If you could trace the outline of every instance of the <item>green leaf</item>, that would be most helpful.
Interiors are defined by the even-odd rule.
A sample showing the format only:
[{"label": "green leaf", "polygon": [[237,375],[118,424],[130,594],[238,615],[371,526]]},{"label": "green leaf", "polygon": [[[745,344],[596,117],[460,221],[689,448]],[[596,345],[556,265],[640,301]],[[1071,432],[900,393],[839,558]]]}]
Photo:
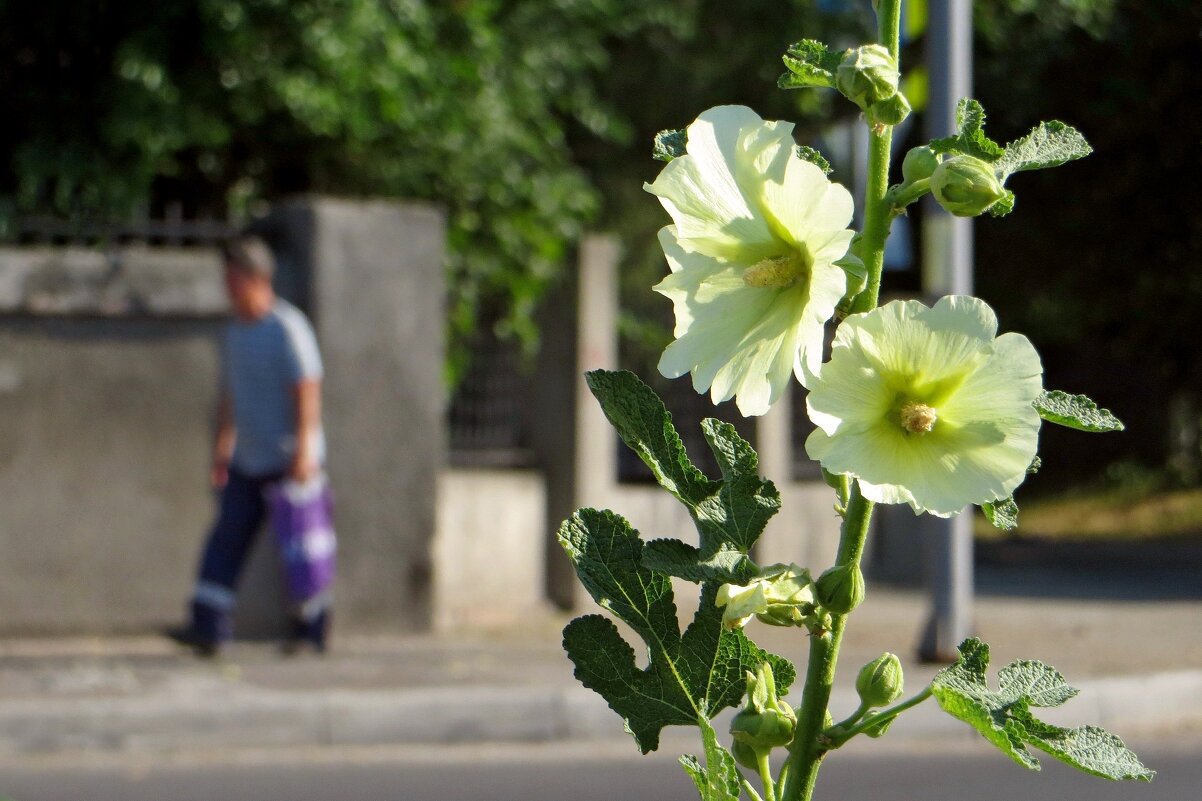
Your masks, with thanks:
[{"label": "green leaf", "polygon": [[999,501],[982,503],[981,507],[989,523],[995,527],[1004,530],[1012,530],[1018,526],[1018,519],[1019,509],[1012,496]]},{"label": "green leaf", "polygon": [[746,556],[761,535],[769,519],[780,509],[780,496],[773,483],[759,477],[757,452],[727,423],[707,418],[702,424],[703,433],[721,469],[722,480],[711,480],[692,464],[661,400],[649,387],[628,371],[596,371],[588,373],[585,379],[604,412],[625,443],[646,463],[659,483],[687,507],[699,533],[699,543],[693,563],[686,564],[689,553],[683,543],[659,545],[652,549],[654,568],[691,581],[715,581],[745,583],[756,570],[750,558],[738,559],[738,555]]},{"label": "green leaf", "polygon": [[984,134],[985,111],[979,102],[968,97],[960,100],[957,106],[956,121],[957,132],[954,136],[937,139],[930,143],[930,147],[938,154],[960,153],[978,158],[987,162],[995,162],[1003,156],[1003,150],[999,145]]},{"label": "green leaf", "polygon": [[1059,121],[1039,123],[1028,135],[1007,145],[1004,154],[997,165],[1000,173],[999,178],[1004,181],[1009,175],[1020,171],[1041,169],[1059,166],[1067,162],[1085,157],[1092,152],[1092,148],[1081,134],[1074,128]]},{"label": "green leaf", "polygon": [[959,645],[960,657],[956,663],[940,671],[932,680],[931,690],[940,706],[951,715],[970,724],[989,741],[1021,765],[1038,771],[1040,763],[1026,748],[1031,745],[1064,762],[1088,773],[1113,780],[1128,779],[1150,780],[1154,773],[1143,766],[1136,755],[1124,746],[1119,738],[1098,727],[1090,726],[1066,729],[1041,722],[1031,714],[1030,707],[1057,707],[1078,694],[1058,671],[1038,661],[1022,660],[1011,663],[998,672],[999,690],[991,690],[986,680],[989,653],[988,646],[973,637]]},{"label": "green leaf", "polygon": [[702,801],[738,801],[740,794],[740,774],[733,756],[717,742],[716,733],[706,720],[700,724],[707,763],[703,767],[694,755],[681,755],[679,762],[696,785]]},{"label": "green leaf", "polygon": [[778,87],[784,89],[812,87],[826,87],[833,88],[835,84],[835,74],[845,52],[831,49],[821,42],[806,39],[790,45],[782,59],[788,71],[778,79]]},{"label": "green leaf", "polygon": [[1083,395],[1073,395],[1058,391],[1044,391],[1034,402],[1034,406],[1045,421],[1087,432],[1100,432],[1121,431],[1125,429],[1124,424],[1107,409],[1101,409],[1090,399]]},{"label": "green leaf", "polygon": [[1005,195],[988,208],[988,213],[995,218],[1003,217],[1012,212],[1015,205],[1016,199],[1014,194],[1011,190],[1006,190]]},{"label": "green leaf", "polygon": [[686,155],[687,133],[685,129],[671,129],[658,132],[654,137],[654,141],[652,157],[657,160],[669,162],[675,158]]},{"label": "green leaf", "polygon": [[812,147],[804,145],[799,145],[796,149],[796,153],[799,158],[803,160],[814,164],[820,168],[825,175],[830,175],[833,170],[828,160],[816,149]]},{"label": "green leaf", "polygon": [[587,687],[599,693],[622,718],[643,754],[658,748],[660,730],[666,725],[699,725],[723,709],[737,704],[745,691],[745,674],[768,660],[783,694],[795,676],[792,664],[757,647],[741,631],[724,629],[721,610],[715,603],[718,583],[704,584],[699,609],[685,633],[680,634],[670,577],[649,569],[642,562],[643,542],[627,521],[612,512],[581,509],[561,526],[557,535],[584,586],[599,605],[627,624],[646,644],[649,661],[644,669],[636,666],[634,650],[622,638],[613,622],[598,614],[573,619],[564,630],[564,647],[575,666],[575,676]]}]

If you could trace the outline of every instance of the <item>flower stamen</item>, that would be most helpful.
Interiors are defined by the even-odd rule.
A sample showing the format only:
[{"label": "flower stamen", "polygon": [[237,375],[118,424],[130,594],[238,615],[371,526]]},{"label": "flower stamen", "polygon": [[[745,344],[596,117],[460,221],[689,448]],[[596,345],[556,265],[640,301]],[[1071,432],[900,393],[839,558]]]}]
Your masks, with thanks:
[{"label": "flower stamen", "polygon": [[756,288],[787,288],[793,286],[808,273],[810,266],[807,259],[800,254],[792,254],[767,258],[747,268],[742,275],[745,286]]},{"label": "flower stamen", "polygon": [[901,426],[907,431],[914,434],[922,434],[929,433],[934,427],[937,420],[936,410],[925,404],[913,401],[909,401],[902,406],[900,412],[900,418]]}]

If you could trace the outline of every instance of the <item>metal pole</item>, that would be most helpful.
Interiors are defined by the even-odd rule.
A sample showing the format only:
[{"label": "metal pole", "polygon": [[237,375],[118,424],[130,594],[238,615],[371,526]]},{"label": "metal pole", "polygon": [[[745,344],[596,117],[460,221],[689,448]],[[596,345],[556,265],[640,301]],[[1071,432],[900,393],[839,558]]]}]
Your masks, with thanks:
[{"label": "metal pole", "polygon": [[[973,572],[972,516],[969,509],[951,519],[927,518],[928,582],[932,608],[919,649],[920,657],[926,661],[946,662],[955,660],[957,644],[972,634]],[[927,125],[931,139],[954,133],[956,105],[959,99],[972,96],[972,49],[971,0],[930,0],[927,45],[930,86]],[[947,213],[928,196],[924,208],[923,286],[927,295],[972,294],[972,218],[957,218]]]}]

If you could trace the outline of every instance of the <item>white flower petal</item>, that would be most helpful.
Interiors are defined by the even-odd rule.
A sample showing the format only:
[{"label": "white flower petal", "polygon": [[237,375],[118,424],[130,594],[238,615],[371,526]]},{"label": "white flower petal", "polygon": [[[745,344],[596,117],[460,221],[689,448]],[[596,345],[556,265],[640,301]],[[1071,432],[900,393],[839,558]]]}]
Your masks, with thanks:
[{"label": "white flower petal", "polygon": [[[1038,356],[1026,338],[1011,333],[995,339],[996,318],[989,307],[975,298],[943,298],[932,310],[914,301],[890,303],[869,313],[848,318],[839,329],[830,361],[821,368],[806,404],[817,429],[806,442],[807,452],[831,472],[858,477],[864,497],[880,503],[909,503],[915,511],[950,517],[968,505],[1007,498],[1024,478],[1036,451],[1040,420],[1031,403],[1041,390],[1042,372]],[[912,432],[903,427],[902,407],[913,402],[928,405],[936,416],[932,430]]]}]

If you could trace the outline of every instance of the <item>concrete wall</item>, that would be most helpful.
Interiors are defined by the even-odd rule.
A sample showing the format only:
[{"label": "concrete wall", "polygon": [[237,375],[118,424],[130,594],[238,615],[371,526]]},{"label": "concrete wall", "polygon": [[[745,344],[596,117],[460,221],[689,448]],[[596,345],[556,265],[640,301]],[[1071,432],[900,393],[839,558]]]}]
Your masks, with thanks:
[{"label": "concrete wall", "polygon": [[476,628],[512,625],[547,610],[544,582],[545,566],[546,494],[542,475],[538,471],[509,469],[462,469],[447,470],[441,477],[438,490],[438,521],[433,548],[433,626],[444,631],[467,627]]},{"label": "concrete wall", "polygon": [[[214,342],[223,301],[217,254],[134,248],[107,254],[76,249],[0,249],[0,349],[0,553],[4,553],[0,591],[0,633],[31,633],[136,631],[180,620],[190,588],[199,544],[213,511],[207,471],[217,359]],[[154,308],[155,317],[139,311]]]},{"label": "concrete wall", "polygon": [[[72,248],[0,248],[0,554],[0,634],[143,631],[182,621],[200,549],[214,511],[214,496],[208,485],[212,412],[217,376],[216,338],[226,306],[216,251],[134,247],[106,251]],[[428,206],[301,199],[278,208],[264,230],[280,250],[280,293],[299,302],[314,318],[326,365],[325,417],[340,539],[339,629],[407,629],[431,626],[432,549],[437,475],[444,465],[442,215]],[[236,628],[242,637],[281,631],[285,605],[278,562],[269,537],[262,536],[243,580]]]}]

